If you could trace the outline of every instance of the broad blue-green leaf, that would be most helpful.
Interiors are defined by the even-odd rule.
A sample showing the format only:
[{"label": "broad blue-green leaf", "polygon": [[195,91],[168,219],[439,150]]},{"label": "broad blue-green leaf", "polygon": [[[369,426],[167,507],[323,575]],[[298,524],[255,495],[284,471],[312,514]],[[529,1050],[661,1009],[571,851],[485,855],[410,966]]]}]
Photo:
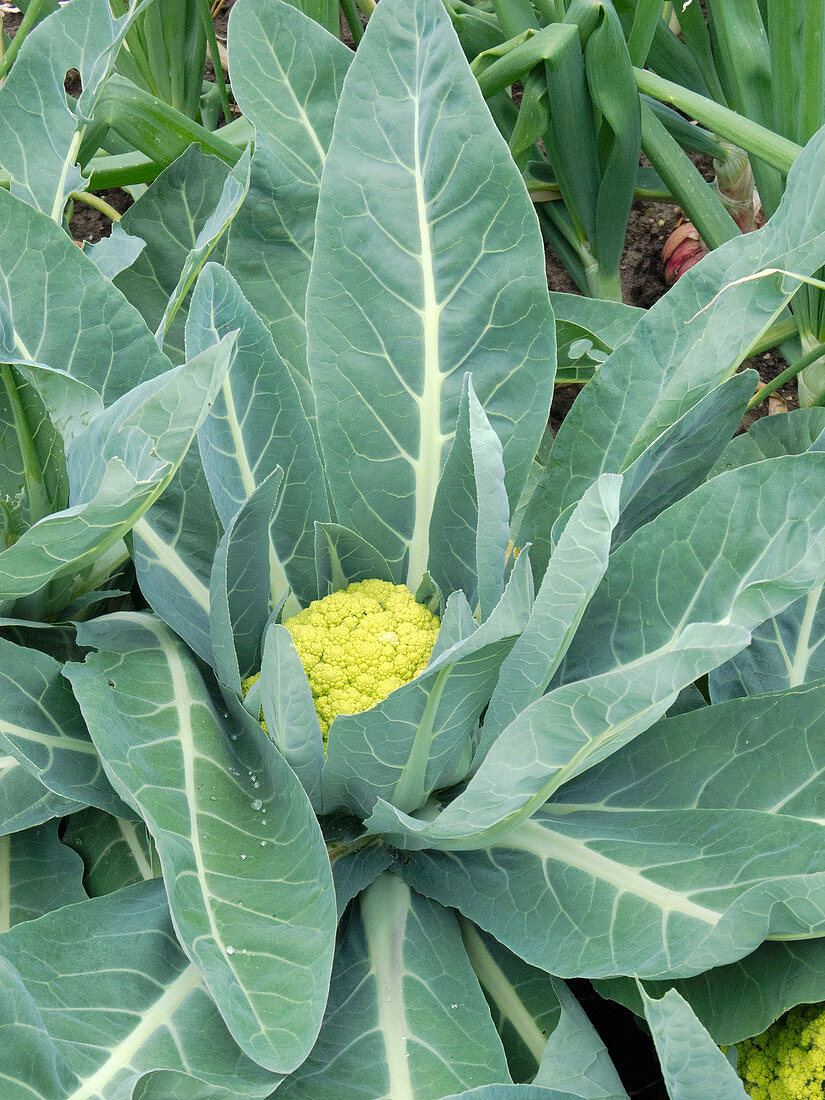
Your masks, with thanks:
[{"label": "broad blue-green leaf", "polygon": [[61,843],[58,837],[58,822],[53,820],[32,828],[11,834],[0,835],[0,931],[4,931],[22,921],[32,920],[61,907],[86,899],[82,881],[83,865],[78,855]]},{"label": "broad blue-green leaf", "polygon": [[579,1096],[584,1100],[629,1100],[603,1042],[575,997],[560,978],[549,978],[561,1008],[561,1018],[548,1039],[534,1084],[566,1088],[573,1095]]},{"label": "broad blue-green leaf", "polygon": [[217,204],[198,233],[193,246],[186,255],[178,280],[169,298],[155,334],[157,342],[162,346],[171,324],[186,300],[199,273],[225,237],[230,224],[240,207],[246,195],[249,183],[251,153],[248,146],[227,175]]},{"label": "broad blue-green leaf", "polygon": [[550,292],[550,300],[557,322],[568,323],[579,326],[593,334],[597,339],[613,349],[617,347],[628,338],[635,327],[645,314],[645,310],[618,302],[594,299],[577,294]]},{"label": "broad blue-green leaf", "polygon": [[[204,154],[197,144],[193,144],[158,176],[149,188],[124,214],[120,224],[127,233],[146,241],[146,246],[139,258],[115,279],[116,285],[140,312],[152,332],[157,329],[170,298],[178,282],[186,260],[206,222],[217,206],[229,171],[228,166],[218,158]],[[184,359],[184,328],[186,308],[179,310],[165,337],[164,346],[169,354]],[[220,243],[212,256],[220,260],[222,251]]]},{"label": "broad blue-green leaf", "polygon": [[[825,471],[825,455],[811,453],[763,461],[720,475],[674,505],[638,531],[612,555],[606,576],[588,607],[559,674],[561,682],[575,681],[638,659],[668,644],[687,622],[728,623],[751,630],[822,581],[825,570],[825,505],[819,493]],[[610,639],[610,645],[593,645],[593,639]],[[652,596],[651,578],[659,578]]]},{"label": "broad blue-green leaf", "polygon": [[473,634],[439,654],[419,676],[396,690],[369,710],[353,715],[339,715],[330,727],[323,781],[323,799],[326,812],[344,805],[362,814],[369,814],[380,797],[406,810],[418,809],[435,787],[452,785],[468,773],[474,747],[472,740],[480,714],[491,693],[499,667],[526,624],[533,599],[528,554],[522,554],[518,561],[501,601],[488,619]]},{"label": "broad blue-green leaf", "polygon": [[149,834],[143,822],[114,817],[95,808],[91,807],[72,814],[66,821],[62,839],[64,844],[73,849],[83,861],[83,885],[89,897],[100,896],[139,882],[149,880],[161,871],[153,866],[153,855]]},{"label": "broad blue-green leaf", "polygon": [[516,1082],[532,1081],[537,1073],[548,1039],[559,1023],[562,1011],[551,976],[526,963],[464,918],[459,918],[463,944],[489,1005],[492,1016],[506,1053],[510,1074]]},{"label": "broad blue-green leaf", "polygon": [[510,539],[508,498],[505,486],[501,444],[475,394],[471,375],[465,374],[454,438],[436,491],[430,524],[428,569],[433,579],[444,592],[463,590],[471,607],[479,607],[481,619],[486,619],[503,593],[506,555]]},{"label": "broad blue-green leaf", "polygon": [[825,132],[813,137],[792,168],[781,205],[764,230],[729,241],[688,272],[644,316],[628,338],[613,353],[582,392],[556,436],[543,484],[546,511],[550,521],[580,496],[601,472],[623,472],[674,422],[733,373],[798,288],[798,281],[784,276],[771,276],[734,285],[735,281],[769,267],[810,274],[825,261],[825,240],[819,230],[825,213],[825,189],[822,184],[825,161]]},{"label": "broad blue-green leaf", "polygon": [[158,879],[70,906],[18,926],[0,937],[0,955],[15,963],[25,987],[42,1016],[45,1029],[35,1034],[43,1042],[50,1035],[78,1080],[66,1091],[44,1095],[55,1100],[128,1100],[139,1077],[158,1068],[173,1069],[202,1081],[204,1095],[210,1087],[222,1086],[229,1096],[266,1097],[279,1079],[245,1057],[231,1038],[196,968],[183,953],[176,939],[162,882]]},{"label": "broad blue-green leaf", "polygon": [[315,554],[318,595],[322,597],[358,581],[373,579],[392,581],[392,573],[386,561],[378,551],[359,535],[335,523],[317,523],[315,530]]},{"label": "broad blue-green leaf", "polygon": [[[778,1018],[797,1004],[816,1003],[825,1000],[825,941],[818,939],[785,942],[767,941],[751,954],[735,962],[687,979],[644,983],[651,996],[662,996],[671,988],[675,988],[688,1004],[717,1044],[731,1044],[762,1033]],[[623,1004],[640,1015],[644,1012],[635,981],[627,977],[594,982],[599,993]]]},{"label": "broad blue-green leaf", "polygon": [[825,409],[818,407],[793,410],[786,416],[764,417],[754,423],[749,430],[731,440],[721,456],[709,473],[709,477],[743,465],[769,458],[825,449]]},{"label": "broad blue-green leaf", "polygon": [[560,385],[587,382],[606,359],[613,349],[597,336],[585,328],[568,321],[560,320],[557,316],[556,321],[557,365],[555,384]]},{"label": "broad blue-green leaf", "polygon": [[[546,922],[557,920],[534,963],[574,974],[581,958],[570,943],[574,925],[590,936],[585,949],[594,959],[610,950],[621,973],[634,971],[635,938],[660,926],[672,943],[663,970],[679,973],[678,951],[688,951],[691,941],[706,953],[704,966],[689,960],[689,973],[744,954],[764,939],[765,898],[774,892],[789,899],[784,913],[779,905],[769,919],[804,926],[822,904],[817,839],[806,856],[796,848],[811,843],[795,836],[808,820],[822,827],[821,775],[825,765],[825,683],[705,707],[659,723],[616,754],[565,786],[537,820],[529,823],[533,856],[546,852],[545,870],[528,874],[529,862],[507,848],[520,843],[512,834],[490,853],[434,858],[438,876],[428,873],[427,883],[448,874],[456,895],[435,893],[444,904],[454,904],[507,941],[514,951],[536,946]],[[733,1016],[762,971],[755,963],[730,995]],[[494,926],[485,923],[493,895],[500,915],[506,890],[523,900]],[[812,992],[823,987],[817,964],[800,961],[796,971]],[[783,1012],[781,988],[775,998],[755,999],[761,1012]],[[462,868],[474,908],[465,911],[457,869]],[[703,876],[724,873],[728,882],[711,888]],[[733,1035],[713,1033],[718,1042],[744,1037],[746,1030]],[[714,918],[706,910],[722,909],[732,902],[729,914]],[[764,1019],[745,1016],[757,1034]],[[654,945],[640,946],[647,965]],[[633,915],[636,904],[649,911],[647,916]]]},{"label": "broad blue-green leaf", "polygon": [[156,1070],[141,1078],[131,1096],[131,1100],[234,1100],[234,1094],[218,1086],[208,1087],[199,1080],[170,1071]]},{"label": "broad blue-green leaf", "polygon": [[296,7],[276,0],[242,0],[232,8],[227,37],[234,94],[244,116],[255,125],[256,139],[248,194],[229,231],[226,264],[267,326],[279,352],[291,370],[307,416],[314,425],[316,412],[307,363],[305,312],[306,289],[314,243],[315,219],[320,183],[343,78],[353,54],[344,45]]},{"label": "broad blue-green leaf", "polygon": [[717,702],[736,697],[794,687],[825,675],[825,600],[823,596],[824,584],[813,585],[807,594],[764,623],[754,631],[751,645],[712,673],[709,682],[712,701]]},{"label": "broad blue-green leaf", "polygon": [[67,458],[71,489],[70,508],[40,520],[0,555],[0,599],[13,599],[33,593],[57,575],[88,566],[119,541],[166,488],[187,451],[225,373],[233,341],[229,338],[190,362],[136,388],[118,400],[74,442]]},{"label": "broad blue-green leaf", "polygon": [[106,778],[97,751],[90,738],[78,705],[62,673],[62,665],[44,652],[0,639],[0,684],[2,688],[3,705],[0,711],[0,748],[13,756],[37,779],[56,794],[71,802],[95,806],[115,814],[125,813],[125,808]]},{"label": "broad blue-green leaf", "polygon": [[651,999],[641,990],[646,1017],[661,1064],[664,1078],[671,1100],[747,1100],[747,1094],[741,1081],[725,1056],[696,1018],[687,1002],[673,989],[660,1000]]},{"label": "broad blue-green leaf", "polygon": [[620,518],[614,539],[614,546],[619,545],[636,529],[652,519],[667,507],[693,490],[705,479],[709,464],[718,456],[737,429],[758,381],[755,371],[743,371],[724,381],[700,400],[663,432],[624,472]]},{"label": "broad blue-green leaf", "polygon": [[[132,21],[147,4],[136,3],[123,18],[116,19],[108,0],[73,0],[35,27],[28,35],[0,92],[0,145],[3,167],[11,177],[11,192],[59,223],[70,192],[84,190],[87,179],[75,163],[84,133],[105,80],[112,71],[118,49]],[[74,67],[79,71],[83,91],[71,110],[63,87],[66,71]]]},{"label": "broad blue-green leaf", "polygon": [[301,782],[317,813],[321,808],[321,774],[324,763],[324,742],[309,683],[289,631],[278,623],[272,623],[265,634],[261,667],[261,702],[268,735]]},{"label": "broad blue-green leaf", "polygon": [[703,707],[656,724],[623,750],[567,785],[554,800],[557,805],[600,805],[609,810],[707,809],[756,810],[825,822],[820,779],[825,768],[825,681],[797,688]]},{"label": "broad blue-green leaf", "polygon": [[294,1069],[305,1057],[317,1036],[326,997],[336,919],[331,875],[320,829],[298,781],[253,718],[239,707],[232,720],[221,720],[198,669],[181,643],[154,617],[143,614],[108,616],[82,626],[78,639],[100,651],[66,670],[114,786],[143,814],[157,847],[177,932],[194,960],[238,1045],[257,1061],[276,1072]]},{"label": "broad blue-green leaf", "polygon": [[204,268],[193,294],[186,331],[187,353],[191,355],[219,341],[225,334],[239,329],[235,352],[225,381],[199,433],[199,445],[205,471],[220,519],[225,528],[254,490],[279,465],[284,471],[283,495],[272,537],[272,597],[277,600],[290,585],[303,604],[318,596],[314,556],[314,522],[328,519],[328,506],[323,472],[315,441],[290,372],[276,350],[267,329],[226,270],[212,263]]},{"label": "broad blue-green leaf", "polygon": [[0,368],[0,491],[4,503],[2,545],[6,545],[46,511],[63,508],[68,504],[68,480],[66,475],[64,442],[46,410],[30,371],[19,365]]},{"label": "broad blue-green leaf", "polygon": [[376,1100],[411,1100],[443,1096],[454,1090],[507,1079],[507,1064],[488,1010],[464,951],[454,915],[413,893],[398,877],[385,872],[360,896],[358,907],[350,915],[336,954],[327,1011],[318,1042],[306,1062],[279,1090],[285,1097],[318,1100],[360,1093]]},{"label": "broad blue-green leaf", "polygon": [[503,446],[507,490],[512,504],[517,501],[546,423],[555,363],[554,321],[547,294],[542,245],[534,210],[507,148],[486,109],[445,10],[427,0],[381,0],[346,77],[322,182],[307,303],[308,356],[318,412],[318,425],[337,521],[361,534],[385,556],[398,580],[415,590],[427,567],[430,520],[439,479],[453,433],[464,373],[470,371],[478,398]]},{"label": "broad blue-green leaf", "polygon": [[17,832],[78,809],[78,804],[55,794],[43,785],[13,756],[0,755],[0,835]]},{"label": "broad blue-green leaf", "polygon": [[102,238],[97,242],[84,248],[85,255],[91,259],[106,278],[113,280],[123,271],[133,265],[145,248],[146,242],[139,237],[128,234],[120,222],[112,224],[111,235]]},{"label": "broad blue-green leaf", "polygon": [[[589,605],[560,672],[561,685],[528,708],[499,737],[466,790],[432,823],[405,817],[380,805],[370,826],[381,832],[392,831],[394,818],[402,828],[394,843],[469,848],[484,842],[480,830],[489,829],[488,841],[541,804],[559,785],[616,750],[664,714],[683,686],[727,657],[745,645],[748,630],[787,607],[795,595],[822,581],[825,545],[821,532],[825,516],[819,492],[825,457],[812,453],[754,463],[717,477],[642,528],[612,556],[604,580]],[[657,587],[655,601],[650,597],[650,577],[673,578]],[[599,638],[611,640],[609,647],[592,644]]]},{"label": "broad blue-green leaf", "polygon": [[[743,371],[726,380],[699,400],[660,433],[638,457],[624,467],[620,517],[613,538],[614,549],[638,528],[698,486],[705,478],[710,464],[721,452],[739,424],[755,386],[756,378],[753,372]],[[526,506],[518,540],[531,543],[535,570],[540,574],[553,547],[556,524],[561,524],[574,505],[569,503],[552,528],[547,519],[556,513],[547,493],[553,491],[551,480],[542,472],[529,502]]]},{"label": "broad blue-green leaf", "polygon": [[526,707],[543,694],[573,637],[586,607],[606,569],[613,530],[618,519],[622,479],[613,475],[604,475],[587,490],[568,521],[555,548],[535,600],[528,625],[502,666],[498,682],[485,717],[480,751],[486,751],[493,739]]},{"label": "broad blue-green leaf", "polygon": [[11,962],[0,957],[0,1040],[3,1050],[3,1089],[7,1100],[40,1100],[47,1097],[58,1099],[70,1095],[78,1082],[45,1029],[41,1013]]},{"label": "broad blue-green leaf", "polygon": [[99,393],[107,406],[136,385],[169,369],[170,362],[159,350],[146,325],[138,313],[57,224],[24,203],[0,189],[0,297],[5,298],[10,317],[14,344],[22,361],[42,364],[62,371]]},{"label": "broad blue-green leaf", "polygon": [[197,448],[192,446],[160,499],[138,520],[133,529],[133,558],[140,587],[148,603],[192,648],[204,660],[211,664],[212,654],[209,627],[209,587],[212,565],[223,532],[210,493]]},{"label": "broad blue-green leaf", "polygon": [[412,848],[467,849],[486,847],[529,816],[566,782],[616,751],[663,715],[682,689],[747,644],[750,636],[744,628],[722,623],[690,623],[664,646],[628,664],[587,679],[557,687],[525,709],[498,735],[466,789],[433,820],[414,818],[380,802],[370,822],[371,829],[390,835],[394,844]]},{"label": "broad blue-green leaf", "polygon": [[398,871],[413,888],[463,913],[531,964],[558,975],[599,977],[634,973],[642,977],[688,976],[748,954],[769,935],[783,937],[822,935],[825,925],[825,830],[822,825],[787,816],[750,810],[704,809],[604,809],[596,804],[572,806],[552,803],[484,850],[452,852],[413,852]]},{"label": "broad blue-green leaf", "polygon": [[432,664],[445,653],[459,643],[464,641],[477,631],[479,626],[464,594],[459,589],[448,596],[444,609],[439,630],[431,656]]},{"label": "broad blue-green leaf", "polygon": [[555,340],[558,346],[559,364],[555,373],[555,382],[587,382],[617,346],[625,341],[636,327],[645,310],[623,305],[618,301],[603,301],[596,298],[586,298],[579,294],[561,294],[550,291],[550,303],[555,314]]},{"label": "broad blue-green leaf", "polygon": [[92,499],[100,484],[108,462],[118,458],[136,479],[150,479],[161,469],[167,483],[185,455],[225,376],[234,346],[234,339],[229,335],[220,344],[208,349],[181,366],[135,387],[102,413],[92,425],[74,442],[67,455],[71,505],[82,505]]},{"label": "broad blue-green leaf", "polygon": [[[825,636],[825,609],[821,584],[813,587],[800,599],[756,628],[751,646],[711,675],[709,685],[712,698],[717,701],[749,694],[758,694],[804,683],[825,674],[825,650],[821,647]],[[749,431],[731,441],[710,476],[770,457],[800,454],[825,449],[825,411],[819,407],[795,411],[786,417],[767,417],[755,423]]]},{"label": "broad blue-green leaf", "polygon": [[[37,416],[41,406],[48,415],[54,430],[58,433],[66,448],[103,412],[103,402],[99,394],[87,383],[81,382],[60,370],[55,370],[42,364],[17,361],[18,356],[6,356],[12,362],[16,362],[16,371],[40,399],[40,405],[35,407]],[[25,400],[28,394],[21,394],[25,403],[31,407],[31,399]],[[27,420],[32,416],[27,410]]]},{"label": "broad blue-green leaf", "polygon": [[[262,637],[270,611],[271,592],[269,567],[270,529],[283,477],[282,469],[276,466],[241,507],[224,534],[216,554],[210,581],[210,632],[214,666],[219,682],[241,696],[241,681],[260,668]],[[284,594],[282,589],[274,594],[275,599]]]}]

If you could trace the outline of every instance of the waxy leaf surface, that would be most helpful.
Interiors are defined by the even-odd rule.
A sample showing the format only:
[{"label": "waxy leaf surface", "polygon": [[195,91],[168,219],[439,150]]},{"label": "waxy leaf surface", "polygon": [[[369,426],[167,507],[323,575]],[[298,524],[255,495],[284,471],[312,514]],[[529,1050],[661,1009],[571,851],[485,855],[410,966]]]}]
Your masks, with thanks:
[{"label": "waxy leaf surface", "polygon": [[108,616],[83,626],[79,640],[101,651],[67,670],[98,748],[115,786],[144,816],[158,850],[176,929],[239,1045],[258,1062],[279,1073],[301,1063],[315,1040],[325,1003],[335,928],[335,906],[330,869],[319,827],[299,783],[252,717],[242,710],[223,721],[194,662],[178,639],[155,617],[139,614]]}]

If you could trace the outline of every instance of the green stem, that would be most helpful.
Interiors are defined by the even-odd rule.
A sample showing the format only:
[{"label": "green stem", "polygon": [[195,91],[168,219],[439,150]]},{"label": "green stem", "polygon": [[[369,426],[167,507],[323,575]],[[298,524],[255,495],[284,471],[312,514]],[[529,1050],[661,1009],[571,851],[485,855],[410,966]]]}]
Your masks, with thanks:
[{"label": "green stem", "polygon": [[585,260],[585,274],[587,282],[589,296],[595,299],[622,302],[622,295],[619,271],[606,272],[600,267],[599,263],[588,256]]},{"label": "green stem", "polygon": [[[141,183],[151,183],[167,165],[156,162],[141,152],[133,151],[128,153],[104,154],[93,158],[86,167],[91,173],[89,191],[101,190]],[[227,156],[221,157],[229,163],[235,163],[253,136],[251,124],[244,118],[238,118],[230,125],[220,130],[222,141],[234,149],[231,162]],[[8,190],[10,186],[9,176],[0,174],[0,187]],[[207,149],[211,154],[222,156],[212,149]]]},{"label": "green stem", "polygon": [[211,15],[210,0],[199,0],[199,10],[215,75],[215,79],[218,87],[225,120],[227,126],[232,120],[230,106],[214,25]]},{"label": "green stem", "polygon": [[13,418],[17,439],[23,462],[29,512],[29,520],[32,525],[51,513],[52,507],[50,498],[45,484],[42,467],[36,450],[25,410],[20,399],[12,368],[4,363],[0,368],[0,373],[7,395]]},{"label": "green stem", "polygon": [[46,0],[31,0],[22,20],[14,37],[0,60],[0,86],[8,74],[17,54],[24,42],[28,33],[36,23]]},{"label": "green stem", "polygon": [[646,104],[642,103],[642,147],[660,177],[675,196],[705,242],[712,249],[739,235],[739,229],[722,203],[718,195],[704,179],[675,140]]},{"label": "green stem", "polygon": [[418,726],[410,754],[389,800],[391,804],[406,812],[418,810],[425,800],[426,771],[433,739],[433,729],[439,704],[452,667],[448,665],[438,673],[431,688],[423,714]]},{"label": "green stem", "polygon": [[743,116],[711,100],[645,70],[633,68],[638,90],[662,102],[670,103],[700,123],[786,174],[802,150],[802,147]]},{"label": "green stem", "polygon": [[354,0],[340,0],[340,5],[346,22],[352,36],[354,42],[357,47],[363,37],[364,29],[360,18],[358,6]]},{"label": "green stem", "polygon": [[69,195],[70,199],[81,202],[85,205],[98,211],[115,222],[121,220],[121,215],[117,210],[104,200],[95,194],[85,191],[73,192]]},{"label": "green stem", "polygon": [[800,372],[825,355],[825,343],[820,343],[806,353],[769,383],[759,390],[747,405],[746,409],[751,410],[785,384],[797,376]]}]

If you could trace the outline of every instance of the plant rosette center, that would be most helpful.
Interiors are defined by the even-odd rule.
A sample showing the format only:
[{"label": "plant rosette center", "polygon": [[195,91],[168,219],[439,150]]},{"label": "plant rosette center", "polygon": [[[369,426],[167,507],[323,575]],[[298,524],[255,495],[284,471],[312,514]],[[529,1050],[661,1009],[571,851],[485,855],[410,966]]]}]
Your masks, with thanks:
[{"label": "plant rosette center", "polygon": [[[375,705],[397,688],[412,680],[427,667],[440,625],[438,617],[418,602],[406,586],[375,579],[354,583],[317,601],[283,623],[291,635],[308,679],[325,742],[330,727],[336,715],[359,713]],[[243,696],[260,677],[258,673],[243,682]]]}]

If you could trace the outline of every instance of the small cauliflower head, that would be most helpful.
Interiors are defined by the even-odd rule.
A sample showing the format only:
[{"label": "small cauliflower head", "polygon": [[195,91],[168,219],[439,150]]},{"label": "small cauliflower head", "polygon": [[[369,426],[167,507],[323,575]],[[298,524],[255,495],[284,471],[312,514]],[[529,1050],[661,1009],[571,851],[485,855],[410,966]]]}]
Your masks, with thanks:
[{"label": "small cauliflower head", "polygon": [[737,1071],[751,1100],[821,1100],[825,1093],[825,1004],[799,1005],[777,1021],[764,1033],[738,1044]]},{"label": "small cauliflower head", "polygon": [[[413,594],[406,586],[373,579],[350,584],[347,588],[316,601],[283,624],[291,634],[308,679],[325,741],[331,724],[337,715],[364,711],[422,672],[428,664],[440,625],[438,617],[416,601]],[[255,676],[244,682],[244,694],[259,677]]]}]

